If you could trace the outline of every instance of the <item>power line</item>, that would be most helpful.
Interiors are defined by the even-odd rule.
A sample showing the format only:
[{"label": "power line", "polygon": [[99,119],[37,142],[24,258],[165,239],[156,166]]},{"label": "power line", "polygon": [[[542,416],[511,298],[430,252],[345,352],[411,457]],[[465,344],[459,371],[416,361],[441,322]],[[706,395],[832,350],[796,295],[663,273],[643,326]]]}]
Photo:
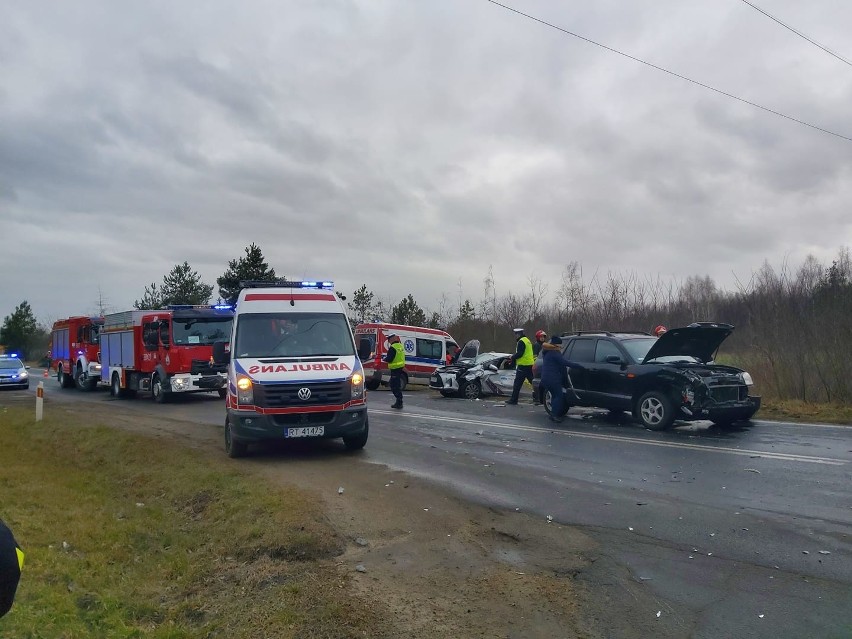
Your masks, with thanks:
[{"label": "power line", "polygon": [[836,58],[840,60],[848,65],[852,66],[852,62],[848,60],[824,46],[813,40],[799,31],[770,14],[747,0],[741,0],[746,4],[750,6],[756,10],[809,42]]},{"label": "power line", "polygon": [[490,3],[526,18],[614,53],[645,65],[657,70],[733,99],[775,115],[836,137],[852,142],[852,137],[837,133],[745,99],[656,65],[595,41],[531,15],[527,14],[509,6],[500,3],[495,0],[485,0]]}]

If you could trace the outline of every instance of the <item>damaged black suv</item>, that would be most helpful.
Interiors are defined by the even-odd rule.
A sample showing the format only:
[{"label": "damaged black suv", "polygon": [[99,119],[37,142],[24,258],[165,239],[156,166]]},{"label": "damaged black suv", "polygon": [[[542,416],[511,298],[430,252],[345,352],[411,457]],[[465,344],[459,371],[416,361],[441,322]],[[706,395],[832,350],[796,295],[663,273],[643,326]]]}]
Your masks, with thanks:
[{"label": "damaged black suv", "polygon": [[[749,373],[738,368],[713,363],[714,356],[722,342],[732,333],[734,327],[728,324],[702,322],[672,329],[658,338],[641,333],[582,332],[562,335],[565,358],[584,366],[582,370],[570,369],[571,388],[566,389],[566,412],[569,406],[597,407],[617,411],[629,411],[649,430],[666,430],[677,420],[709,420],[721,426],[749,419],[760,409],[761,398],[750,394],[754,383]],[[545,408],[550,411],[550,398],[547,392],[544,398]]]}]

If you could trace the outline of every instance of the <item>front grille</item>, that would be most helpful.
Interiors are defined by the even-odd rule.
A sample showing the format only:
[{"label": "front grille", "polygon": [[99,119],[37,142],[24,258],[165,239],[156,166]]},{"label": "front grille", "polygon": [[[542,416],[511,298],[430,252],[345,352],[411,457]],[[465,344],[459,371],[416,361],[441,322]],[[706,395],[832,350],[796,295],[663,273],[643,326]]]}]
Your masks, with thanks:
[{"label": "front grille", "polygon": [[227,373],[227,364],[211,364],[209,360],[192,360],[191,365],[191,374],[210,375],[214,375],[218,373]]},{"label": "front grille", "polygon": [[717,386],[710,388],[710,397],[715,401],[720,403],[727,402],[735,402],[747,398],[747,387],[743,386]]},{"label": "front grille", "polygon": [[314,413],[300,413],[279,414],[271,417],[276,425],[286,426],[303,425],[321,425],[330,423],[334,421],[338,413],[336,412],[316,412]]},{"label": "front grille", "polygon": [[[255,405],[270,408],[310,406],[317,405],[336,405],[346,403],[350,398],[350,385],[348,381],[292,384],[259,384],[254,387]],[[299,391],[306,388],[310,390],[310,397],[306,400],[299,398]]]}]

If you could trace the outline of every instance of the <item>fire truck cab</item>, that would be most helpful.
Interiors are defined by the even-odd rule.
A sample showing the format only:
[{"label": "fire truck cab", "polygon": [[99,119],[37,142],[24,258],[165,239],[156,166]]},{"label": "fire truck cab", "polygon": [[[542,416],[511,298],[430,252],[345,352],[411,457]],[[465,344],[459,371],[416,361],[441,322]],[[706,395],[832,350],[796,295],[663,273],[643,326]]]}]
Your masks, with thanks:
[{"label": "fire truck cab", "polygon": [[135,394],[139,391],[148,392],[157,403],[164,403],[175,394],[193,392],[217,392],[221,398],[226,394],[226,367],[212,362],[213,342],[229,339],[233,320],[233,310],[230,306],[188,305],[175,305],[163,310],[136,310],[106,315],[101,335],[103,382],[109,384],[112,396],[119,398]]},{"label": "fire truck cab", "polygon": [[228,389],[224,435],[226,452],[231,458],[245,455],[249,444],[269,440],[342,438],[347,449],[359,449],[365,446],[369,431],[363,371],[343,304],[335,295],[332,282],[306,281],[282,282],[241,282],[242,289],[237,301],[229,352],[223,341],[214,345],[214,360],[228,365]]},{"label": "fire truck cab", "polygon": [[93,390],[101,379],[102,374],[100,358],[100,332],[104,321],[102,317],[74,316],[53,323],[51,337],[51,366],[55,368],[58,382],[62,388],[77,387],[82,390]]},{"label": "fire truck cab", "polygon": [[390,374],[387,365],[383,360],[388,348],[387,335],[392,334],[398,335],[405,350],[406,363],[402,383],[403,390],[408,384],[419,384],[428,385],[430,377],[438,367],[446,365],[457,347],[457,343],[447,332],[436,329],[376,322],[360,324],[355,328],[355,339],[359,342],[368,341],[370,345],[369,356],[362,361],[368,390],[376,390],[381,384],[389,381]]}]

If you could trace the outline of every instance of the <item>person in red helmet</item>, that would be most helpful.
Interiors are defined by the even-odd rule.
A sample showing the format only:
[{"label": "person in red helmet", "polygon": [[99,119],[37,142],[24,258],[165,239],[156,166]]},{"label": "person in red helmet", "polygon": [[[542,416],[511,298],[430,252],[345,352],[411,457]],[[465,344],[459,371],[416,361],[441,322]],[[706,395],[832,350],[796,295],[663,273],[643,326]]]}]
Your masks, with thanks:
[{"label": "person in red helmet", "polygon": [[654,336],[659,337],[668,331],[666,327],[662,325],[658,325],[658,326],[654,328],[653,332]]},{"label": "person in red helmet", "polygon": [[543,343],[547,342],[548,336],[544,330],[540,329],[535,334],[535,341],[533,345],[533,354],[537,357],[541,351]]}]

